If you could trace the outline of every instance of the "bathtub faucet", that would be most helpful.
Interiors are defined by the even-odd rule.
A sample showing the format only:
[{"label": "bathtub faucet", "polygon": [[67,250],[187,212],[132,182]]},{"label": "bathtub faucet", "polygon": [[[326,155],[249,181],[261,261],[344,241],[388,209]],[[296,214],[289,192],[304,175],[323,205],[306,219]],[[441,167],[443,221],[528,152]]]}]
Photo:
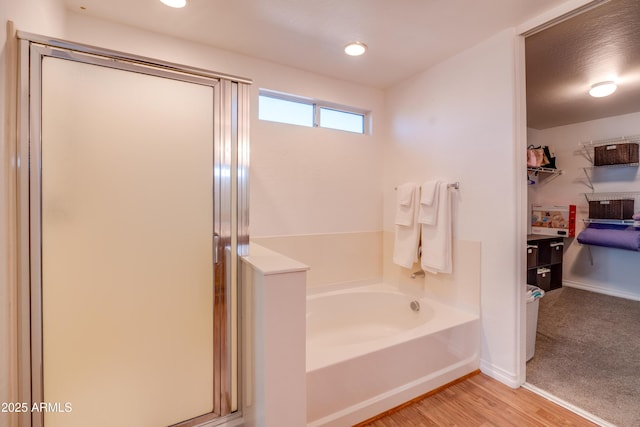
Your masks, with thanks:
[{"label": "bathtub faucet", "polygon": [[425,271],[423,270],[419,270],[411,274],[411,278],[414,279],[417,277],[425,277]]}]

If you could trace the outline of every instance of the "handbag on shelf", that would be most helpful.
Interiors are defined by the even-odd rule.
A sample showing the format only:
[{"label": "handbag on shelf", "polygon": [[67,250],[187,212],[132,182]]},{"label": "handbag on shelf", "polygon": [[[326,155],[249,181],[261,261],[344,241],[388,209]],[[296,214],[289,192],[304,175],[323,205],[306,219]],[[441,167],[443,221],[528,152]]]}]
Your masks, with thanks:
[{"label": "handbag on shelf", "polygon": [[542,167],[556,169],[555,160],[555,156],[552,155],[551,151],[548,146],[541,146],[535,147],[532,145],[530,145],[527,150],[527,167],[536,168]]}]

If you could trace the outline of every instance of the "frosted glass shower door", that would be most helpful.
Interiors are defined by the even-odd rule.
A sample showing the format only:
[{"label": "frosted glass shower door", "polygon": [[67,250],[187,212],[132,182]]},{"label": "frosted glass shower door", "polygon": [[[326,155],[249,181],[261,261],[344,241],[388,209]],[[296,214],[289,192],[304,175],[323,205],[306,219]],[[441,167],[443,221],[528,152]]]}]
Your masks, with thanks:
[{"label": "frosted glass shower door", "polygon": [[57,58],[45,57],[42,66],[41,212],[42,216],[42,370],[44,402],[68,403],[71,410],[44,413],[45,427],[167,426],[214,411],[214,276],[212,259],[214,144],[214,87]]}]

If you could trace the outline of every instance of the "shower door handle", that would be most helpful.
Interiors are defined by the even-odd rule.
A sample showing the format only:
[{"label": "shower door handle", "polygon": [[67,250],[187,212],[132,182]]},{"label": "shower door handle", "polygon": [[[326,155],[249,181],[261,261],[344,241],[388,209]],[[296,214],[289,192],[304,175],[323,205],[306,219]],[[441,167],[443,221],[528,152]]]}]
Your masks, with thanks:
[{"label": "shower door handle", "polygon": [[212,245],[213,245],[212,251],[213,257],[213,264],[215,265],[220,263],[221,262],[219,250],[220,246],[220,237],[218,233],[214,233]]}]

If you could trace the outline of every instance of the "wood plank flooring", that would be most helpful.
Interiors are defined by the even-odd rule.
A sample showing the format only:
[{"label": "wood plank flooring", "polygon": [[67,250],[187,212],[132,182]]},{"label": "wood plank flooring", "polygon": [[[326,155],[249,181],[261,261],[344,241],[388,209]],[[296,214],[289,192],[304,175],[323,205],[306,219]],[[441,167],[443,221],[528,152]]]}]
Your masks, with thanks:
[{"label": "wood plank flooring", "polygon": [[376,418],[361,423],[356,427],[403,427],[434,426],[471,426],[475,427],[502,426],[542,426],[546,427],[565,426],[596,426],[596,425],[574,413],[526,389],[513,389],[483,374],[476,374],[445,388],[420,400],[415,401],[397,410],[392,410],[380,418]]}]

